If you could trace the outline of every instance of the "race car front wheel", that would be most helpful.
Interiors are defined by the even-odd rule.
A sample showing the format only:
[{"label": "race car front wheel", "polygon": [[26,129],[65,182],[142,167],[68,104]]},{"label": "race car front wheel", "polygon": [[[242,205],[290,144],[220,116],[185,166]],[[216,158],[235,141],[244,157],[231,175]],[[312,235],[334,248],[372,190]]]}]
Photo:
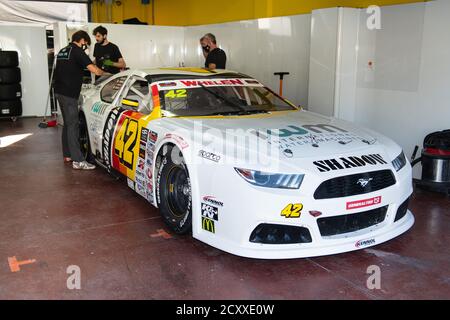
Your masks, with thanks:
[{"label": "race car front wheel", "polygon": [[174,232],[178,234],[186,234],[191,230],[192,224],[192,200],[191,185],[188,171],[181,153],[177,148],[170,148],[163,157],[161,163],[158,173],[157,180],[156,196],[163,220],[170,228]]},{"label": "race car front wheel", "polygon": [[79,113],[79,142],[82,154],[86,160],[87,161],[91,163],[95,163],[95,161],[93,155],[91,151],[89,137],[87,125],[85,117],[83,113]]}]

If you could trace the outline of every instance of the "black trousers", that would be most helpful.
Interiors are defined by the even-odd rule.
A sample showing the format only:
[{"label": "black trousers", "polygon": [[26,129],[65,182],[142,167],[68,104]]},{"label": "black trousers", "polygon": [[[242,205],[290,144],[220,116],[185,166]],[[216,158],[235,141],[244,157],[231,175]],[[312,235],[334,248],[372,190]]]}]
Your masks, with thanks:
[{"label": "black trousers", "polygon": [[62,95],[56,94],[57,99],[63,116],[64,124],[62,135],[63,156],[71,158],[74,162],[81,162],[85,160],[80,148],[79,139],[79,121],[78,100],[74,98],[69,97]]}]

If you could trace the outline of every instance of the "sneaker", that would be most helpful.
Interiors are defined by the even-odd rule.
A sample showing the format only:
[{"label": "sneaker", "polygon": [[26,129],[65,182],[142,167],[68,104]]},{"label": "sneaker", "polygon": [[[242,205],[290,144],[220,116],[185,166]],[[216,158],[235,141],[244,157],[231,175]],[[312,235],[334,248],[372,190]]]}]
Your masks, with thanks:
[{"label": "sneaker", "polygon": [[89,163],[87,161],[77,162],[74,161],[72,164],[73,169],[78,170],[92,170],[96,168],[96,166]]},{"label": "sneaker", "polygon": [[73,160],[69,157],[66,157],[65,156],[64,161],[65,164],[73,162],[71,161]]}]

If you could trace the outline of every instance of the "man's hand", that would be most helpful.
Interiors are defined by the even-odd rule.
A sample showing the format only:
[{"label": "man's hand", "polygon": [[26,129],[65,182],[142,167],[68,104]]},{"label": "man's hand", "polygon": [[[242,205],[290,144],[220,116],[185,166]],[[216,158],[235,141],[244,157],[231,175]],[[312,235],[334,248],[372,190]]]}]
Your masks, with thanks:
[{"label": "man's hand", "polygon": [[104,59],[103,66],[114,66],[114,62],[112,60],[108,59],[106,59],[105,61]]}]

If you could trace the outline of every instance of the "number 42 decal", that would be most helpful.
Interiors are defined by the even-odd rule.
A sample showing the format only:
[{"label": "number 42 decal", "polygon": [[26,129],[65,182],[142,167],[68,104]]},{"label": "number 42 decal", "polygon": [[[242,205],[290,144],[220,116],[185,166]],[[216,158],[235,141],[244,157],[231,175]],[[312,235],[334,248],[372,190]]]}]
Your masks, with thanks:
[{"label": "number 42 decal", "polygon": [[134,167],[135,149],[137,140],[138,128],[138,121],[126,117],[116,137],[115,146],[115,153],[118,157],[121,163],[132,171]]},{"label": "number 42 decal", "polygon": [[303,209],[303,204],[290,204],[284,208],[281,213],[281,216],[283,216],[286,218],[300,218],[301,212]]}]

